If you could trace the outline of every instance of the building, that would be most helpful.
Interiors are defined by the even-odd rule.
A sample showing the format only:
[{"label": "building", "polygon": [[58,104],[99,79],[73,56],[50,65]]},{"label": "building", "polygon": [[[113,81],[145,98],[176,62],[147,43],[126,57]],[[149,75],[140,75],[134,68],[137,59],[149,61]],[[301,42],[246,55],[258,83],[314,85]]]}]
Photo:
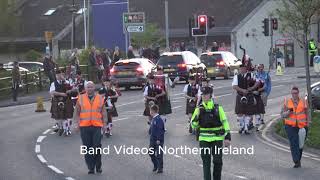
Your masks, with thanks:
[{"label": "building", "polygon": [[[279,0],[264,0],[246,17],[232,30],[231,37],[231,51],[238,57],[242,57],[243,53],[240,49],[240,45],[246,49],[248,55],[254,60],[254,64],[258,64],[263,63],[267,68],[269,65],[269,53],[271,46],[271,36],[264,36],[263,31],[263,22],[264,18],[277,18],[275,14],[275,10],[279,8]],[[283,62],[285,66],[292,66],[299,67],[304,66],[304,50],[299,43],[287,35],[280,33],[278,29],[273,32],[273,49],[279,49],[280,53],[279,52],[279,57],[283,56]],[[320,42],[319,34],[319,30],[320,24],[318,20],[312,27],[312,32],[311,37],[315,39]],[[281,25],[281,21],[278,21],[279,30]]]}]

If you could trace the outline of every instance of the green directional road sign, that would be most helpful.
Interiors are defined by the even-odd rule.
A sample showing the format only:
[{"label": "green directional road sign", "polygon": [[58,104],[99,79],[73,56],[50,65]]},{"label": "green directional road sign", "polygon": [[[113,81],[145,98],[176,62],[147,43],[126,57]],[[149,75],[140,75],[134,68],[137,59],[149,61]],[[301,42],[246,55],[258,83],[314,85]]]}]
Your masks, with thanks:
[{"label": "green directional road sign", "polygon": [[142,32],[144,31],[145,21],[145,13],[143,12],[131,12],[129,13],[123,13],[123,22],[124,32]]}]

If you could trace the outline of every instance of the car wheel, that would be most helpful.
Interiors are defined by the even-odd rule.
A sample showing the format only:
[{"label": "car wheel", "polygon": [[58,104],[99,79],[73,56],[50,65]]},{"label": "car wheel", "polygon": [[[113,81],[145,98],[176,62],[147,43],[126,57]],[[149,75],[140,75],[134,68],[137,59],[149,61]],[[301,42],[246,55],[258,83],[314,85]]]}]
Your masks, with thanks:
[{"label": "car wheel", "polygon": [[228,68],[225,75],[224,79],[229,79],[231,73],[229,68]]},{"label": "car wheel", "polygon": [[217,78],[215,77],[211,77],[211,80],[215,80]]}]

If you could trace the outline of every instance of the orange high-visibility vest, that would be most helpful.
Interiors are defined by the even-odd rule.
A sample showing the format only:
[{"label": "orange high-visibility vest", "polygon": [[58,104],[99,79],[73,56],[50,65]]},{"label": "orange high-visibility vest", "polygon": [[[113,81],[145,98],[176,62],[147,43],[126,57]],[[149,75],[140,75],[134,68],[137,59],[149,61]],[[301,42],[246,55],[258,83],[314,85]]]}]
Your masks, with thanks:
[{"label": "orange high-visibility vest", "polygon": [[97,127],[103,127],[103,117],[102,113],[103,113],[104,102],[104,98],[100,95],[96,94],[91,104],[91,102],[89,98],[87,93],[79,95],[78,102],[80,106],[81,110],[80,111],[80,117],[79,126],[82,127],[94,126]]},{"label": "orange high-visibility vest", "polygon": [[297,107],[294,106],[294,103],[292,99],[291,98],[287,101],[285,98],[285,106],[289,109],[293,108],[293,112],[289,114],[288,118],[285,118],[285,124],[290,126],[295,127],[303,128],[307,126],[307,120],[306,105],[303,99],[301,97],[300,99]]}]

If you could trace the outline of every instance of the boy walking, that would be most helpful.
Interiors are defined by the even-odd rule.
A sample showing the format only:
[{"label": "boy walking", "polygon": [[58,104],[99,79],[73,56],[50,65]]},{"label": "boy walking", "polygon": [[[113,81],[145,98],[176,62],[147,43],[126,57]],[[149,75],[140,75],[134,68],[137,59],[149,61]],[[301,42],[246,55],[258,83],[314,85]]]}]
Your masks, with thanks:
[{"label": "boy walking", "polygon": [[153,105],[150,109],[150,114],[152,118],[150,126],[150,144],[149,148],[150,150],[149,154],[151,158],[153,165],[154,165],[153,172],[162,173],[163,173],[163,153],[159,147],[163,147],[164,141],[164,135],[165,131],[164,122],[160,115],[158,114],[159,112],[159,108],[157,105]]}]

